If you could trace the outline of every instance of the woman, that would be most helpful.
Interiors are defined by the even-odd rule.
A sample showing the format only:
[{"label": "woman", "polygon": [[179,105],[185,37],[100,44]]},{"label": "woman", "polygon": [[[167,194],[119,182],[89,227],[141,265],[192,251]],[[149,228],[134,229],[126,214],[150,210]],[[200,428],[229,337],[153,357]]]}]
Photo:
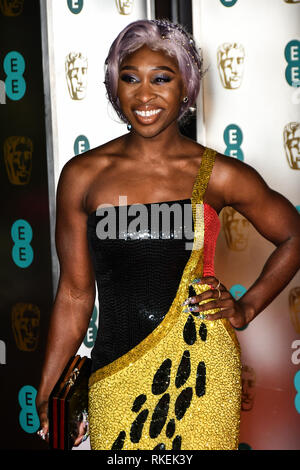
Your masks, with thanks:
[{"label": "woman", "polygon": [[[269,188],[253,168],[237,160],[220,154],[181,135],[178,128],[178,121],[195,102],[202,77],[202,61],[191,39],[180,26],[162,20],[133,22],[122,31],[112,45],[108,56],[105,82],[110,101],[121,118],[128,123],[129,133],[70,160],[61,173],[57,193],[57,250],[61,269],[58,289],[53,308],[45,361],[37,401],[43,436],[48,432],[47,407],[48,397],[69,358],[77,351],[87,330],[95,299],[95,278],[99,289],[99,329],[92,355],[92,373],[89,384],[89,417],[92,449],[238,449],[241,388],[240,348],[234,330],[248,324],[278,295],[296,273],[300,263],[300,229],[298,212],[284,197]],[[261,234],[276,246],[258,278],[240,300],[236,301],[214,275],[213,260],[216,241],[220,226],[218,215],[224,206],[231,206],[246,217]],[[128,223],[139,209],[153,223],[156,208],[163,203],[166,208],[175,207],[183,215],[192,214],[193,246],[187,249],[188,236],[177,236],[182,225],[171,222],[169,237],[165,237],[164,220],[151,231],[140,221],[140,231]],[[109,237],[105,239],[102,221],[108,222]],[[96,210],[100,203],[108,211]],[[121,222],[126,211],[127,225]]]}]

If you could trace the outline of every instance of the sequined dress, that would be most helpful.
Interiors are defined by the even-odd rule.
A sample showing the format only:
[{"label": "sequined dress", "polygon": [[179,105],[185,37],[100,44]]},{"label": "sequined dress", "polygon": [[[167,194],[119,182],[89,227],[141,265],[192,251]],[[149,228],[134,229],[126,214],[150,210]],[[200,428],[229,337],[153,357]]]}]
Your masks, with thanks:
[{"label": "sequined dress", "polygon": [[[234,330],[227,319],[211,321],[201,319],[198,313],[184,312],[183,300],[210,288],[206,285],[190,284],[195,277],[214,275],[214,253],[220,226],[219,218],[213,208],[202,201],[214,163],[215,151],[206,147],[190,199],[126,206],[114,206],[89,214],[87,226],[87,234],[99,295],[99,324],[97,338],[91,354],[92,372],[89,382],[89,415],[91,448],[95,450],[213,450],[238,449],[241,391],[241,372],[240,347]],[[109,227],[107,239],[104,232]],[[205,313],[216,313],[216,309]]]}]

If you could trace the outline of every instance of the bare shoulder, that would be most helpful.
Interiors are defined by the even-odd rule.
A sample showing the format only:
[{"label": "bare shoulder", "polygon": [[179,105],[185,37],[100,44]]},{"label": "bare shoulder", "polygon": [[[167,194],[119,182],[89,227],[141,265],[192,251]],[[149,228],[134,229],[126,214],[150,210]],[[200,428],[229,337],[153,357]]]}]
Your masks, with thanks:
[{"label": "bare shoulder", "polygon": [[211,177],[211,185],[213,189],[223,200],[224,206],[229,205],[233,206],[251,199],[251,197],[262,192],[265,193],[271,190],[267,184],[255,168],[248,164],[235,158],[227,156],[217,152],[213,171]]},{"label": "bare shoulder", "polygon": [[112,156],[118,154],[122,137],[120,137],[69,159],[64,165],[60,174],[57,191],[58,198],[63,195],[68,197],[69,201],[73,201],[75,205],[84,207],[84,202],[85,196],[91,183],[95,178],[96,175],[101,172],[104,168],[110,164],[112,160]]}]

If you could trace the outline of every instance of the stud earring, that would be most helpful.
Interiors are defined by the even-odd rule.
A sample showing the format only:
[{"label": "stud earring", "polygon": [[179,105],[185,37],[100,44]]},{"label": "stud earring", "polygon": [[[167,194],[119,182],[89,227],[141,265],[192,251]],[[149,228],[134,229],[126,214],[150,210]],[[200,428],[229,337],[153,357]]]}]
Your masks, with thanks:
[{"label": "stud earring", "polygon": [[127,124],[127,130],[130,131],[132,127],[132,125],[131,124]]},{"label": "stud earring", "polygon": [[183,99],[183,103],[187,103],[189,99],[188,96],[185,96]]}]

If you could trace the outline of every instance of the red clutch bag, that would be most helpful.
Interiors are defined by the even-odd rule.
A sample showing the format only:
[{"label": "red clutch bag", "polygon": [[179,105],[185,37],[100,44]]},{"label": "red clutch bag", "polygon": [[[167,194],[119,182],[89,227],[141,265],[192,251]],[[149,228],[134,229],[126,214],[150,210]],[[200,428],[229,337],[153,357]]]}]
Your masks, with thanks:
[{"label": "red clutch bag", "polygon": [[91,359],[77,355],[70,359],[61,376],[50,395],[48,411],[49,423],[49,444],[51,449],[71,450],[73,446],[81,426],[88,428],[87,416],[88,410],[88,380],[90,375],[91,365]]}]

